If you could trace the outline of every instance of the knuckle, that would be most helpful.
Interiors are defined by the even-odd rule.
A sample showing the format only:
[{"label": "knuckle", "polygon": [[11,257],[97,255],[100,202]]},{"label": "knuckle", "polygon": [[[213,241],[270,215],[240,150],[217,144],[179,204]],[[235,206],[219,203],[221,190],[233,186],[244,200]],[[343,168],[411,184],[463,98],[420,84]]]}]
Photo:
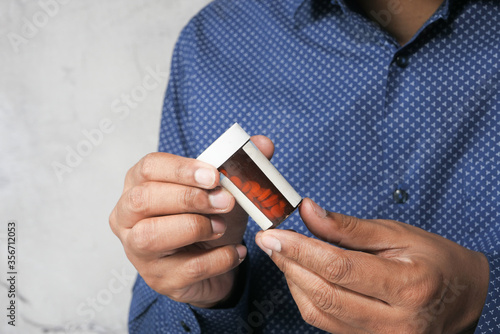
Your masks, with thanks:
[{"label": "knuckle", "polygon": [[110,228],[115,235],[118,236],[118,228],[116,218],[116,207],[115,207],[110,214],[109,219],[109,224]]},{"label": "knuckle", "polygon": [[149,252],[153,250],[155,230],[154,227],[155,226],[153,222],[147,224],[140,222],[133,226],[129,234],[130,244],[137,250],[143,253]]},{"label": "knuckle", "polygon": [[203,227],[206,225],[201,223],[202,216],[198,215],[197,215],[187,214],[189,215],[184,215],[184,220],[183,224],[185,228],[186,232],[186,234],[192,237],[196,240],[200,240],[204,235],[204,231]]},{"label": "knuckle", "polygon": [[235,248],[231,247],[227,247],[223,249],[225,250],[224,251],[221,256],[223,257],[222,261],[221,261],[227,269],[228,269],[234,266],[238,261],[238,256],[236,251]]},{"label": "knuckle", "polygon": [[194,281],[198,281],[205,277],[207,270],[206,264],[201,257],[197,256],[191,259],[186,263],[185,270],[185,274],[188,279]]},{"label": "knuckle", "polygon": [[311,300],[315,306],[326,313],[331,315],[337,318],[342,318],[345,314],[346,311],[343,306],[342,301],[343,299],[341,295],[344,291],[342,289],[334,286],[325,286],[322,283],[321,286],[318,286],[313,289],[314,292],[311,296]]},{"label": "knuckle", "polygon": [[337,302],[338,301],[335,297],[335,290],[330,287],[326,287],[322,286],[323,287],[318,287],[313,290],[314,291],[311,297],[311,299],[316,306],[322,310],[332,314],[335,310],[335,314],[339,310],[339,306]]},{"label": "knuckle", "polygon": [[409,284],[407,284],[405,289],[400,292],[403,298],[414,307],[426,307],[441,300],[441,295],[443,292],[443,284],[444,278],[441,272],[437,271],[423,275],[416,274],[411,278],[409,280]]},{"label": "knuckle", "polygon": [[157,153],[150,153],[145,156],[142,159],[139,165],[139,174],[142,178],[146,180],[150,180],[152,177],[154,173],[156,157]]},{"label": "knuckle", "polygon": [[194,187],[187,187],[180,199],[180,204],[182,207],[200,209],[208,206],[207,203],[206,193],[202,190]]},{"label": "knuckle", "polygon": [[341,229],[348,235],[354,232],[357,228],[359,223],[359,219],[355,217],[346,215],[342,215],[341,218]]},{"label": "knuckle", "polygon": [[176,180],[180,180],[181,182],[187,178],[187,176],[190,172],[189,164],[180,162],[175,164],[177,167],[174,169],[173,174]]},{"label": "knuckle", "polygon": [[128,207],[132,212],[141,214],[146,212],[148,207],[147,192],[146,186],[142,185],[138,185],[131,188],[128,195]]},{"label": "knuckle", "polygon": [[333,261],[331,258],[327,260],[327,264],[326,268],[325,277],[328,281],[333,282],[348,282],[351,274],[353,265],[352,260],[348,257],[342,255],[338,255]]},{"label": "knuckle", "polygon": [[303,307],[300,311],[302,317],[304,321],[312,326],[317,327],[319,327],[320,322],[319,313],[315,307],[311,305],[310,305]]},{"label": "knuckle", "polygon": [[283,257],[279,257],[276,261],[276,265],[280,268],[281,271],[286,274],[293,273],[294,269],[293,262]]},{"label": "knuckle", "polygon": [[302,252],[303,254],[302,249],[303,247],[307,248],[306,243],[302,243],[298,242],[297,243],[293,243],[289,246],[288,251],[288,255],[287,257],[291,258],[292,260],[299,261],[300,263],[300,259]]}]

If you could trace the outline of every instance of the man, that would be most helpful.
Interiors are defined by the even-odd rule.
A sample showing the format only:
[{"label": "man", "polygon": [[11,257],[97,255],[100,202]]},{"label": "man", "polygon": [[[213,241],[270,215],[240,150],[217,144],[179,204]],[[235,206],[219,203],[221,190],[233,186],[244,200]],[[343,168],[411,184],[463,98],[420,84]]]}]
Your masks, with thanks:
[{"label": "man", "polygon": [[[499,81],[500,27],[499,4],[493,1],[413,0],[341,1],[331,0],[216,0],[194,18],[182,32],[173,57],[171,77],[165,100],[160,138],[161,153],[149,154],[128,172],[123,195],[111,215],[110,224],[140,275],[135,285],[130,315],[130,333],[313,333],[325,331],[337,333],[492,333],[500,331],[499,124]],[[251,134],[266,134],[276,145],[274,164],[305,198],[298,213],[287,220],[280,229],[260,232],[225,190],[218,187],[219,176],[215,168],[193,159],[236,120]],[[251,138],[269,159],[274,151],[273,143],[264,136]]]}]

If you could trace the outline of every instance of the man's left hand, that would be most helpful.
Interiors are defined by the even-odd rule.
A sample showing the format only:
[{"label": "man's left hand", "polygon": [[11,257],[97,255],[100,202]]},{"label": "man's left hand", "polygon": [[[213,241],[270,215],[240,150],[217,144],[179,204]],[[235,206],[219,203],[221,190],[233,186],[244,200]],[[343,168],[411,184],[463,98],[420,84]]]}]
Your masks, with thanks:
[{"label": "man's left hand", "polygon": [[280,230],[270,230],[256,234],[256,243],[266,252],[285,275],[292,295],[305,321],[314,326],[330,332],[341,333],[459,333],[473,331],[481,313],[486,297],[489,278],[489,266],[486,257],[482,254],[465,248],[447,239],[413,226],[390,220],[365,220],[326,211],[309,199],[304,199],[300,209],[301,216],[309,230],[321,240],[310,238],[292,231]]}]

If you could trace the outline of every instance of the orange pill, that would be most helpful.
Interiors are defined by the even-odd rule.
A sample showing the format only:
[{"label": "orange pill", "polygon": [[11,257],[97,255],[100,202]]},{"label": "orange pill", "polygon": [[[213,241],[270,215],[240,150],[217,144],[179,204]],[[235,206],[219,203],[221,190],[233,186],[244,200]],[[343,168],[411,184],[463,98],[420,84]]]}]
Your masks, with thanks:
[{"label": "orange pill", "polygon": [[250,183],[249,182],[245,182],[245,184],[244,182],[241,188],[240,188],[242,192],[246,194],[247,193],[250,191],[251,187]]},{"label": "orange pill", "polygon": [[225,169],[221,168],[220,171],[220,172],[226,176],[227,178],[228,174],[227,171]]},{"label": "orange pill", "polygon": [[273,206],[278,203],[279,199],[277,194],[273,194],[268,198],[266,200],[262,201],[261,202],[264,207],[269,208]]},{"label": "orange pill", "polygon": [[280,207],[283,209],[286,207],[286,202],[282,200],[279,202]]},{"label": "orange pill", "polygon": [[250,186],[251,184],[251,189],[250,191],[251,195],[252,195],[256,197],[262,193],[260,184],[254,181],[249,181]]},{"label": "orange pill", "polygon": [[272,193],[270,189],[265,189],[261,195],[257,198],[259,201],[263,201],[264,200],[272,194],[270,193]]},{"label": "orange pill", "polygon": [[262,188],[258,189],[260,190],[254,191],[256,192],[251,191],[253,196],[256,198],[260,197],[263,193],[266,190]]},{"label": "orange pill", "polygon": [[262,208],[262,206],[258,200],[254,197],[250,196],[249,197],[247,193],[247,196],[252,202],[255,206],[261,210]]},{"label": "orange pill", "polygon": [[284,210],[280,205],[279,203],[275,205],[271,208],[271,213],[272,213],[274,217],[278,218],[283,216],[284,212]]},{"label": "orange pill", "polygon": [[273,220],[274,219],[274,215],[272,214],[271,210],[269,210],[264,208],[261,210],[264,214],[269,220]]},{"label": "orange pill", "polygon": [[231,175],[230,180],[236,187],[241,188],[242,184],[242,182],[240,178],[236,176],[232,176]]}]

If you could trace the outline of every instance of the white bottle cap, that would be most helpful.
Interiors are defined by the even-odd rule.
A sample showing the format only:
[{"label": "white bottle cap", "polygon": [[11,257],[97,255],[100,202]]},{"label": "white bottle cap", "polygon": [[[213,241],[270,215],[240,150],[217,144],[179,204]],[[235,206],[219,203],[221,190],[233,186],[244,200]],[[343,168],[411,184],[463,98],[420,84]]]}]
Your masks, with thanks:
[{"label": "white bottle cap", "polygon": [[217,168],[218,168],[226,161],[246,143],[250,140],[250,136],[244,131],[238,123],[235,123],[208,147],[197,159],[210,164]]}]

